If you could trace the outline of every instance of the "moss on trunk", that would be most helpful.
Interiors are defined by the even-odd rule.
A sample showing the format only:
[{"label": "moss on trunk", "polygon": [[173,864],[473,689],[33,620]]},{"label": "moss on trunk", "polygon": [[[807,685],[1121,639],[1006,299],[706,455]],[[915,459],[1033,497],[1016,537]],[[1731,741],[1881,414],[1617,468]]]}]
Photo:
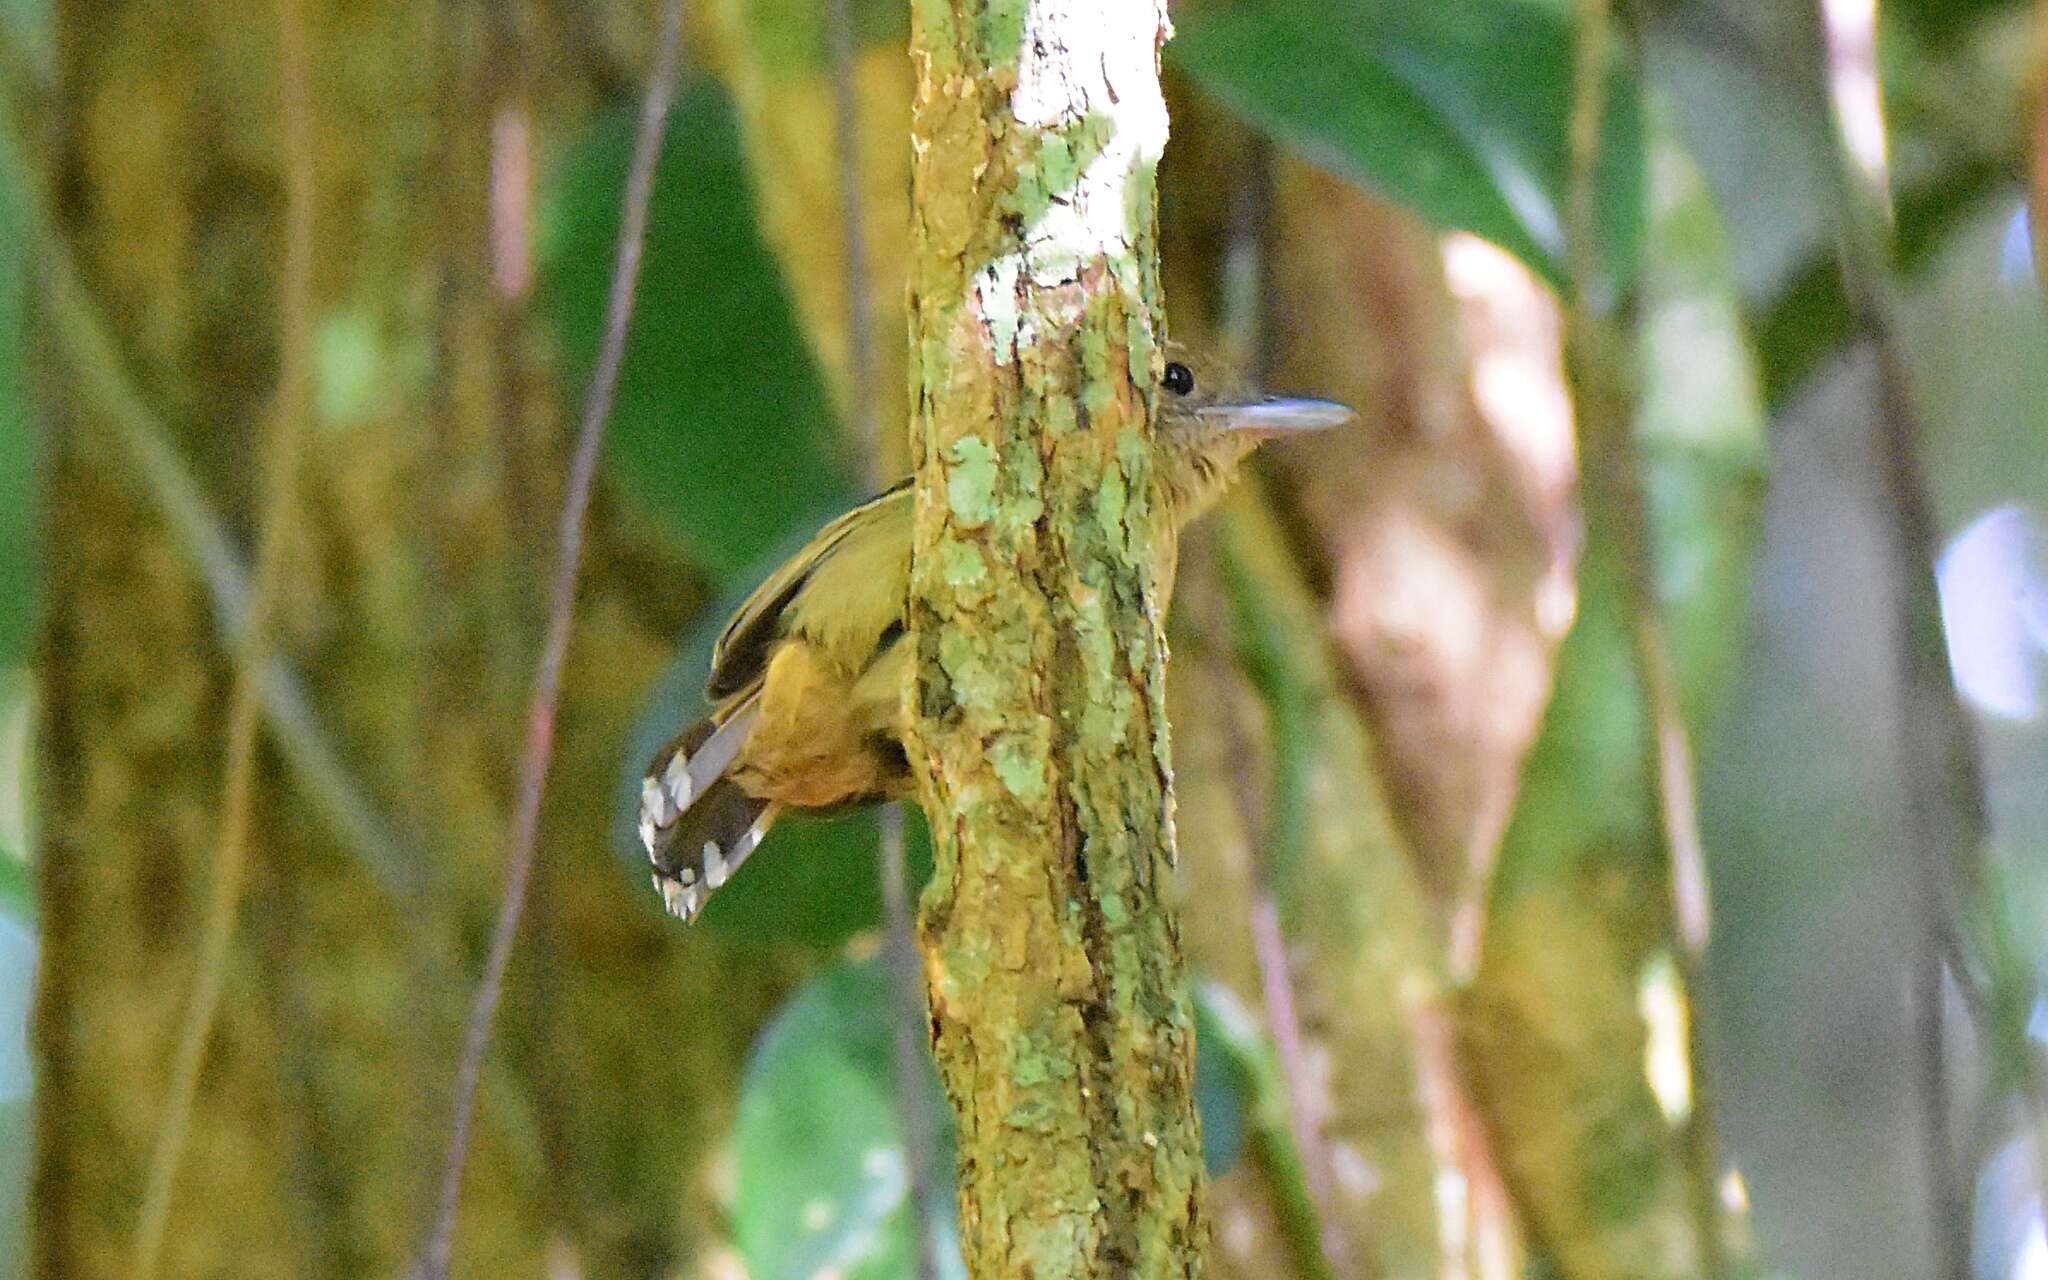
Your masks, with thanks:
[{"label": "moss on trunk", "polygon": [[1166,126],[1156,55],[1168,28],[1157,0],[1129,0],[1094,8],[948,1],[914,6],[912,350],[917,506],[910,619],[917,651],[911,752],[938,851],[922,919],[937,1057],[959,1122],[963,1251],[976,1276],[1185,1276],[1199,1273],[1205,1237],[1198,1127],[1190,1093],[1193,1047],[1176,920],[1164,899],[1173,847],[1164,679],[1162,524],[1150,490],[1151,399],[1161,342],[1153,180]]},{"label": "moss on trunk", "polygon": [[[410,886],[395,892],[346,844],[284,754],[265,755],[240,930],[172,1204],[163,1274],[310,1277],[397,1274],[418,1242],[424,1191],[439,1164],[459,1018],[499,893],[509,780],[536,632],[532,584],[549,559],[566,400],[526,297],[506,297],[490,277],[490,137],[499,110],[525,111],[544,156],[585,120],[602,87],[635,74],[588,57],[535,58],[592,22],[585,6],[313,2],[319,404],[301,472],[305,514],[282,614],[283,646],[358,782],[408,834]],[[45,953],[36,1019],[35,1275],[128,1275],[137,1196],[164,1101],[164,1069],[186,1004],[219,816],[221,717],[231,670],[204,581],[120,446],[100,382],[52,322],[36,350],[52,413],[43,508],[52,566],[41,653],[39,916]],[[624,730],[670,652],[688,566],[625,533],[612,503],[599,501],[583,585],[533,909],[486,1082],[457,1255],[458,1275],[539,1274],[544,1258],[588,1276],[644,1276],[678,1269],[708,1232],[710,1207],[693,1174],[714,1136],[755,1017],[790,973],[775,957],[728,961],[713,941],[674,929],[605,845]],[[249,528],[248,456],[258,450],[276,365],[280,173],[273,4],[260,0],[194,6],[159,0],[59,0],[60,85],[51,155],[60,245],[87,282],[131,380],[228,528]],[[601,6],[619,30],[638,31],[639,5]]]}]

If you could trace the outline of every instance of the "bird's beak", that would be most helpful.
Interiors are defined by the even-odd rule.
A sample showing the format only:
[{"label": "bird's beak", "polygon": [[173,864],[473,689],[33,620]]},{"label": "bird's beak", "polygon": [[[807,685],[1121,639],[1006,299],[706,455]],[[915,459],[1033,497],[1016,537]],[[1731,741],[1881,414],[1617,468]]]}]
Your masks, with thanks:
[{"label": "bird's beak", "polygon": [[1196,416],[1214,432],[1242,432],[1265,438],[1311,433],[1342,425],[1355,417],[1355,411],[1345,404],[1327,400],[1304,398],[1270,397],[1251,402],[1208,405],[1196,411]]}]

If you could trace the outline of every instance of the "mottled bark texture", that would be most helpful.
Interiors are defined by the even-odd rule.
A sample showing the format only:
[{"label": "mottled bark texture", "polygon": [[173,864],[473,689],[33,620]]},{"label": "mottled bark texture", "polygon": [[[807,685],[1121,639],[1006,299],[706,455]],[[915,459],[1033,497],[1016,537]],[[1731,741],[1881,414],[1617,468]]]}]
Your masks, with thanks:
[{"label": "mottled bark texture", "polygon": [[913,8],[913,448],[919,484],[910,615],[916,653],[911,754],[936,840],[937,866],[922,920],[937,1058],[958,1118],[963,1249],[976,1277],[1183,1277],[1199,1274],[1206,1233],[1198,1129],[1190,1092],[1193,1048],[1176,921],[1165,900],[1173,847],[1161,622],[1170,567],[1156,556],[1165,536],[1150,490],[1151,397],[1161,350],[1154,175],[1167,130],[1156,55],[1169,29],[1159,0],[1087,5],[936,0]]},{"label": "mottled bark texture", "polygon": [[[409,884],[384,883],[331,827],[285,758],[267,755],[257,800],[243,918],[171,1208],[163,1275],[314,1278],[398,1274],[413,1248],[444,1129],[457,1022],[500,884],[507,794],[564,449],[561,385],[526,296],[493,284],[489,225],[493,121],[523,118],[539,157],[556,153],[610,85],[633,83],[650,36],[639,4],[309,2],[316,183],[316,413],[301,471],[302,518],[279,636],[358,781],[410,836]],[[42,648],[40,915],[45,951],[36,1021],[37,1097],[32,1272],[53,1278],[125,1275],[178,1019],[185,1007],[219,819],[221,710],[232,673],[203,580],[108,429],[112,415],[51,323],[37,349],[54,416],[44,479],[50,583]],[[579,605],[533,910],[486,1080],[455,1266],[462,1275],[648,1276],[682,1268],[705,1233],[706,1198],[687,1196],[753,1025],[789,967],[761,955],[728,965],[710,939],[672,929],[604,844],[623,732],[693,602],[688,566],[629,535],[601,501]],[[276,374],[281,183],[274,5],[267,0],[65,0],[57,5],[60,88],[49,162],[63,251],[77,262],[133,382],[227,526],[250,541],[248,477]],[[589,47],[593,28],[618,36],[619,61]]]}]

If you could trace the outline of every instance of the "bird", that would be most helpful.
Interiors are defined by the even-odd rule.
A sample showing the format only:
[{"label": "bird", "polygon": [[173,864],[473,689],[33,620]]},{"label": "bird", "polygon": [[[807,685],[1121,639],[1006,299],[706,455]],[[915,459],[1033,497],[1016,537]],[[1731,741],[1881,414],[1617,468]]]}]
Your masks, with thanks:
[{"label": "bird", "polygon": [[[912,536],[912,488],[907,478],[825,525],[810,542],[768,576],[728,621],[713,651],[707,690],[710,713],[658,752],[643,779],[638,829],[653,867],[653,882],[669,913],[688,923],[758,847],[779,815],[792,810],[829,811],[900,798],[910,790],[904,699],[912,650],[905,634]],[[1245,394],[1238,379],[1192,358],[1163,364],[1152,470],[1154,508],[1168,515],[1168,539],[1221,498],[1245,457],[1266,440],[1334,428],[1355,416],[1348,406],[1329,400]],[[1170,545],[1157,580],[1164,600],[1170,598],[1173,558]]]}]

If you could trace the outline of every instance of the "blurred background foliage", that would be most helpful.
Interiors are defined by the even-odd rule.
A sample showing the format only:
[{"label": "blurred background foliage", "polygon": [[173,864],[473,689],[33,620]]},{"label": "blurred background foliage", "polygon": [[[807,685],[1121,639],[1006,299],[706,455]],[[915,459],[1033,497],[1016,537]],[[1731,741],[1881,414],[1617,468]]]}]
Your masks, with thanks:
[{"label": "blurred background foliage", "polygon": [[[1594,164],[1574,159],[1586,6],[1555,0],[1185,0],[1164,60],[1175,120],[1161,212],[1175,337],[1226,352],[1269,382],[1358,404],[1356,429],[1278,452],[1191,543],[1174,620],[1173,721],[1217,1273],[1228,1276],[2048,1277],[2042,975],[2048,944],[2048,323],[2024,193],[2048,190],[2048,11],[2014,0],[1799,4],[1648,0],[1617,6]],[[268,4],[9,0],[0,7],[0,500],[0,1276],[124,1274],[214,850],[224,715],[277,354],[281,146],[316,145],[315,404],[267,709],[256,863],[163,1258],[173,1274],[394,1275],[418,1243],[463,997],[484,948],[570,413],[595,357],[651,5],[309,3],[317,137],[280,139]],[[926,1068],[906,1099],[893,1069],[871,816],[785,824],[691,931],[661,917],[632,833],[639,769],[695,711],[712,640],[735,599],[876,473],[902,470],[909,89],[902,6],[853,2],[844,63],[811,0],[702,0],[689,19],[693,67],[671,121],[583,591],[533,912],[492,1063],[457,1258],[462,1274],[874,1277],[958,1274],[946,1114]],[[1913,848],[1917,737],[1948,716],[1965,726],[1987,818],[1951,848]],[[1935,572],[1954,689],[1931,707],[1906,686],[1915,579]],[[1938,545],[1900,547],[1892,416],[1917,443]],[[1859,213],[1853,176],[1877,162],[1885,217]],[[873,369],[855,369],[852,295],[866,297]],[[847,270],[849,162],[866,275]],[[927,1117],[931,1151],[905,1150],[905,1107]],[[1594,248],[1573,265],[1577,192]]]}]

